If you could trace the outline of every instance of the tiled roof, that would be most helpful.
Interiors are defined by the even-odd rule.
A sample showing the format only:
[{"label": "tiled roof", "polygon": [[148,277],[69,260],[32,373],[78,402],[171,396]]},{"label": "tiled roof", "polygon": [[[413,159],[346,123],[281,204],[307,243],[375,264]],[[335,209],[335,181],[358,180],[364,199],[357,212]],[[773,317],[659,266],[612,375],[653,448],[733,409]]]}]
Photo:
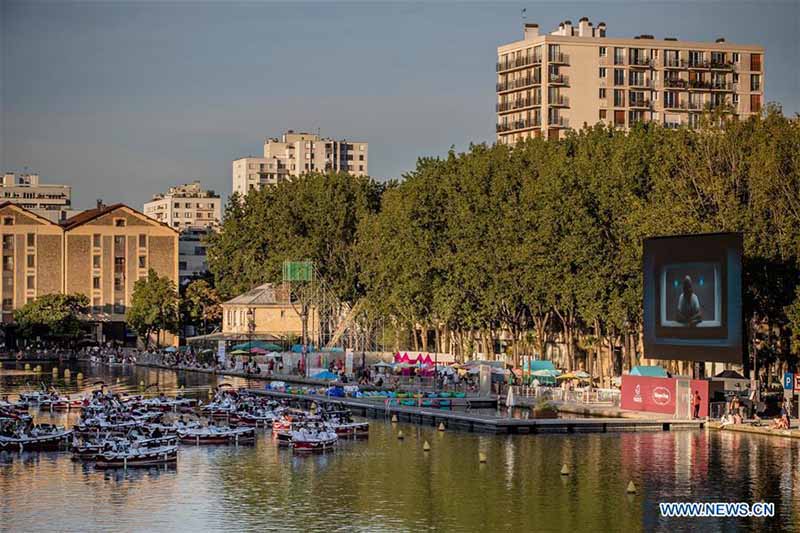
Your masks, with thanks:
[{"label": "tiled roof", "polygon": [[287,291],[281,287],[277,287],[271,283],[266,283],[250,290],[223,303],[226,305],[268,305],[285,304],[289,303]]}]

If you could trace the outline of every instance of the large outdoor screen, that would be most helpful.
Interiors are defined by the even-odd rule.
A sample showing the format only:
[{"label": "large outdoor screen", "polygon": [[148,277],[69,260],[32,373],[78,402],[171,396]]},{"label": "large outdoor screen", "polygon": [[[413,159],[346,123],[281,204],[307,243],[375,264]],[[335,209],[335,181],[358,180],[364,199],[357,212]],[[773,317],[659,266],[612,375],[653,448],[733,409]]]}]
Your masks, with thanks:
[{"label": "large outdoor screen", "polygon": [[742,236],[738,233],[719,233],[648,238],[644,242],[643,258],[644,300],[644,348],[646,358],[742,363],[742,348]]}]

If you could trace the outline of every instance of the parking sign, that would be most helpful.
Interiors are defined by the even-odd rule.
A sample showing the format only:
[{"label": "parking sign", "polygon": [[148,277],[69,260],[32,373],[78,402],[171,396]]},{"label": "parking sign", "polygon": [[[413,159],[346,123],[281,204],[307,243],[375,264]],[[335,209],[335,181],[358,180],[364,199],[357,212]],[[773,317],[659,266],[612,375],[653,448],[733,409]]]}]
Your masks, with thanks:
[{"label": "parking sign", "polygon": [[794,374],[790,372],[785,372],[784,375],[783,384],[783,388],[786,390],[791,390],[794,388],[796,388],[794,382]]}]

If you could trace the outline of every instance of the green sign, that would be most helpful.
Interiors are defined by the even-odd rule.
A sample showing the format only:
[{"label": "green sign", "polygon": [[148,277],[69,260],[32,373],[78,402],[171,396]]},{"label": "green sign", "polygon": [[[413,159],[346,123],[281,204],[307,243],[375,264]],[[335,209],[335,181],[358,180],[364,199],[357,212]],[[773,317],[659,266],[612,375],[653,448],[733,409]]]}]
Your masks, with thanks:
[{"label": "green sign", "polygon": [[310,261],[285,261],[283,265],[283,281],[295,282],[302,281],[308,282],[313,281],[313,263]]}]

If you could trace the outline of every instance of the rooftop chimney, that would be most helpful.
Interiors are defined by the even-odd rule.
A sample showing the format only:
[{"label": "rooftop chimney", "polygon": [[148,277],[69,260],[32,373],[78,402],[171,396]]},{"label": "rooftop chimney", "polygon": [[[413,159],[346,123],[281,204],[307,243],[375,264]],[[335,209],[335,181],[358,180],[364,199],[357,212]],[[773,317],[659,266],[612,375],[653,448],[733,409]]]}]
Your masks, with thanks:
[{"label": "rooftop chimney", "polygon": [[600,22],[597,27],[598,33],[597,37],[606,37],[606,26],[605,22]]},{"label": "rooftop chimney", "polygon": [[539,28],[538,24],[534,23],[525,23],[524,28],[524,40],[528,40],[539,36]]},{"label": "rooftop chimney", "polygon": [[578,26],[579,36],[582,37],[591,37],[591,25],[589,21],[588,17],[582,17],[579,22]]},{"label": "rooftop chimney", "polygon": [[2,185],[5,186],[13,186],[15,183],[15,174],[13,173],[5,173],[2,180]]},{"label": "rooftop chimney", "polygon": [[573,34],[573,29],[571,20],[566,20],[564,23],[564,35],[568,36],[572,36]]},{"label": "rooftop chimney", "polygon": [[725,38],[723,37],[721,37],[716,39],[716,43],[723,43],[725,42]]},{"label": "rooftop chimney", "polygon": [[103,208],[104,207],[103,200],[100,198],[99,197],[96,201],[96,208],[99,209]]}]

